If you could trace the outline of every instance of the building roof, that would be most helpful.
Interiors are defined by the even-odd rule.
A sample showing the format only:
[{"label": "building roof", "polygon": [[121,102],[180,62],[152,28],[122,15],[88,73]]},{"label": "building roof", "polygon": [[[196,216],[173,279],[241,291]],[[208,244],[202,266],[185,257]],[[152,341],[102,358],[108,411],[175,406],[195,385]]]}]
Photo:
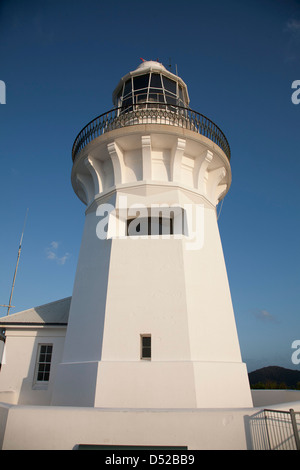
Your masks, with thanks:
[{"label": "building roof", "polygon": [[0,327],[19,325],[37,325],[35,326],[55,325],[60,326],[67,325],[71,300],[71,296],[63,299],[32,308],[19,312],[2,317],[0,317]]},{"label": "building roof", "polygon": [[146,60],[142,60],[144,61],[138,66],[136,70],[145,69],[149,69],[161,71],[167,71],[167,69],[162,65],[164,64],[160,63],[157,61],[149,60],[151,61]]}]

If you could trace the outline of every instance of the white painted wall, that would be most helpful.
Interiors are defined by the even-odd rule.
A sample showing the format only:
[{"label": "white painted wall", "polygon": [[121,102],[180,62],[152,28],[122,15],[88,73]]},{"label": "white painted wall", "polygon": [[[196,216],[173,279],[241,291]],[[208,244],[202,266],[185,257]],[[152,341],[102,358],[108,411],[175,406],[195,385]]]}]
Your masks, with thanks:
[{"label": "white painted wall", "polygon": [[79,444],[126,445],[178,446],[187,445],[189,450],[202,449],[233,449],[242,450],[247,449],[247,429],[245,429],[245,417],[253,410],[223,410],[219,411],[205,410],[130,410],[105,410],[97,408],[49,407],[10,407],[0,405],[0,449],[1,447],[1,434],[3,438],[2,450],[72,450]]},{"label": "white painted wall", "polygon": [[[87,408],[31,406],[8,406],[0,403],[0,449],[7,450],[73,450],[79,444],[142,446],[188,446],[188,450],[245,450],[268,449],[265,424],[265,420],[261,418],[261,408],[206,409],[180,410],[165,409],[157,410],[141,409],[143,410]],[[300,401],[285,404],[274,408],[288,411],[292,407],[296,412],[300,412]]]},{"label": "white painted wall", "polygon": [[[193,242],[184,238],[156,239],[119,238],[111,232],[112,238],[101,241],[96,235],[96,228],[100,219],[96,214],[96,208],[103,202],[100,198],[87,211],[71,306],[62,364],[58,368],[52,399],[52,405],[112,407],[198,407],[251,406],[252,402],[246,368],[241,359],[230,293],[214,206],[200,195],[178,186],[154,183],[125,186],[105,201],[118,206],[122,197],[126,196],[128,204],[136,203],[148,206],[160,202],[171,204],[200,204],[203,210],[200,231],[204,230],[199,249],[189,250],[186,245]],[[152,334],[152,358],[150,362],[140,360],[140,334]],[[226,393],[221,389],[226,382]]]},{"label": "white painted wall", "polygon": [[[57,364],[61,362],[65,333],[65,328],[40,328],[12,327],[6,329],[5,358],[5,362],[2,366],[0,372],[0,401],[11,402],[21,404],[45,405],[50,404],[53,382],[55,377]],[[38,343],[49,343],[53,344],[53,351],[50,378],[48,385],[35,385],[34,377],[37,355]]]}]

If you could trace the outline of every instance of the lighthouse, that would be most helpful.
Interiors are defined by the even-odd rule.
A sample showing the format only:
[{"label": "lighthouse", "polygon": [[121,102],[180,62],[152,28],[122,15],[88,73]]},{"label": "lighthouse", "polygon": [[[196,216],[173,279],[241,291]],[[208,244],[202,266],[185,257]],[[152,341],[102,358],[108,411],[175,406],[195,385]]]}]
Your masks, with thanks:
[{"label": "lighthouse", "polygon": [[72,151],[73,162],[71,180],[75,193],[85,206],[85,220],[72,297],[62,360],[57,368],[52,395],[52,405],[112,408],[175,409],[251,407],[252,403],[246,366],[242,361],[226,268],[218,226],[216,207],[228,192],[231,182],[230,149],[227,139],[219,127],[208,118],[190,108],[187,86],[184,81],[156,61],[143,61],[136,69],[123,76],[113,92],[113,108],[88,123],[76,137]]}]

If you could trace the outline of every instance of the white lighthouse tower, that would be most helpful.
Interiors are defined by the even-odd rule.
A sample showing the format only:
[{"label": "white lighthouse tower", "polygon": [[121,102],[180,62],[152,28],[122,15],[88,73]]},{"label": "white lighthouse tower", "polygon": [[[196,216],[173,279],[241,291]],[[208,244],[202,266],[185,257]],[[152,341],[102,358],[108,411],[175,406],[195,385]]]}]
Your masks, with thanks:
[{"label": "white lighthouse tower", "polygon": [[242,362],[230,292],[217,221],[216,206],[226,194],[231,184],[230,149],[223,132],[206,117],[190,109],[187,88],[183,80],[155,61],[144,61],[138,68],[121,79],[113,94],[114,109],[91,121],[78,135],[73,146],[72,184],[76,194],[86,206],[85,224],[75,280],[62,362],[58,367],[52,397],[52,405],[128,408],[205,408],[251,407],[252,403],[246,365]]}]

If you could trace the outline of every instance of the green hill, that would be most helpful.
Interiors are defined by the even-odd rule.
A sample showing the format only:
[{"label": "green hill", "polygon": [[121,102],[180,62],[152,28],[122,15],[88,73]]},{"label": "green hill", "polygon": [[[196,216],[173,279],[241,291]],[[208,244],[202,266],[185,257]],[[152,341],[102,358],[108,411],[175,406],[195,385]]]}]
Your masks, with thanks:
[{"label": "green hill", "polygon": [[271,388],[278,389],[278,388],[285,389],[283,388],[292,389],[300,389],[300,370],[296,370],[288,369],[282,367],[276,366],[269,366],[253,371],[248,374],[251,388]]}]

